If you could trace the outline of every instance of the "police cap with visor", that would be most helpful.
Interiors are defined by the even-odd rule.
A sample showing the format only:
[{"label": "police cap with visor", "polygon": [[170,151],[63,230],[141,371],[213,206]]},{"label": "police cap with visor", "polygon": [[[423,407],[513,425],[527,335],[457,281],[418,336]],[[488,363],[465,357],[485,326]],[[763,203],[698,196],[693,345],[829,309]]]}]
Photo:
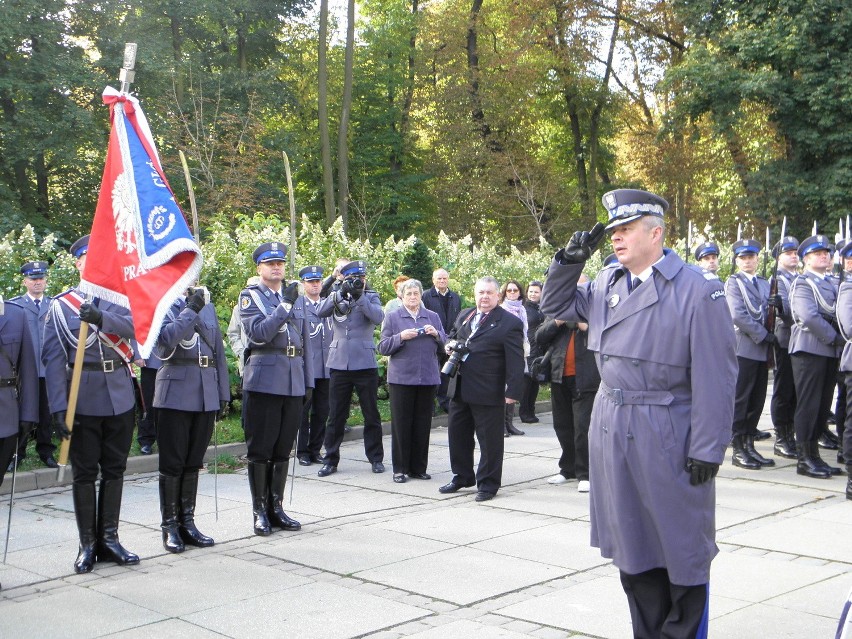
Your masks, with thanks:
[{"label": "police cap with visor", "polygon": [[718,245],[713,242],[706,242],[701,244],[695,249],[694,256],[695,260],[697,261],[710,255],[720,256],[720,251]]},{"label": "police cap with visor", "polygon": [[365,276],[367,271],[367,265],[365,261],[361,260],[357,260],[348,263],[341,268],[340,272],[344,277],[357,276]]},{"label": "police cap with visor", "polygon": [[254,252],[252,257],[256,264],[275,261],[284,261],[287,253],[287,249],[285,244],[278,242],[269,242],[260,245]]},{"label": "police cap with visor", "polygon": [[618,226],[626,224],[646,215],[656,216],[662,218],[669,206],[668,202],[663,198],[653,193],[636,189],[617,189],[604,194],[601,201],[608,212],[608,223],[605,230],[610,230]]},{"label": "police cap with visor", "polygon": [[814,235],[802,241],[798,248],[798,254],[800,259],[809,253],[820,250],[826,250],[833,254],[834,247],[827,236],[823,235]]},{"label": "police cap with visor", "polygon": [[306,266],[299,270],[298,274],[300,279],[305,281],[322,280],[324,272],[322,267],[318,266]]},{"label": "police cap with visor", "polygon": [[49,266],[47,262],[41,261],[31,261],[22,265],[20,272],[23,276],[32,279],[41,279],[46,277],[48,268]]},{"label": "police cap with visor", "polygon": [[734,257],[738,257],[749,254],[758,254],[763,248],[761,243],[753,239],[744,239],[736,241],[732,246],[732,249]]},{"label": "police cap with visor", "polygon": [[772,257],[777,258],[782,253],[798,249],[800,244],[798,240],[793,236],[784,236],[772,249]]},{"label": "police cap with visor", "polygon": [[72,244],[69,251],[74,257],[78,259],[84,255],[87,254],[90,237],[90,235],[85,235]]}]

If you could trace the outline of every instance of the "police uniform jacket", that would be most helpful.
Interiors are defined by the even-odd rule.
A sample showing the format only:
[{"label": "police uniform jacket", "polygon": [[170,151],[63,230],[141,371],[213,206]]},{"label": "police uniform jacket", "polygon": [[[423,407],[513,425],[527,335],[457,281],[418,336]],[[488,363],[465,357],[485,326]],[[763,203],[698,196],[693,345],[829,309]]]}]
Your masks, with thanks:
[{"label": "police uniform jacket", "polygon": [[832,280],[807,270],[797,277],[791,288],[790,299],[791,312],[795,323],[792,327],[789,348],[790,355],[801,352],[833,358],[840,356],[839,334],[835,327],[835,314],[834,309],[837,294],[836,283]]},{"label": "police uniform jacket", "polygon": [[153,404],[154,408],[163,408],[191,412],[203,412],[218,411],[221,403],[230,400],[229,377],[222,336],[214,306],[208,303],[198,313],[186,307],[185,300],[178,300],[167,312],[156,346],[156,353],[164,361],[157,372]]},{"label": "police uniform jacket", "polygon": [[[415,385],[440,385],[440,366],[438,362],[438,351],[443,348],[446,337],[437,314],[421,306],[415,319],[405,307],[397,309],[386,316],[382,329],[378,350],[383,355],[389,356],[387,379],[390,384]],[[424,327],[431,324],[438,332],[437,338],[424,333],[410,340],[402,340],[400,334],[404,330]]]},{"label": "police uniform jacket", "polygon": [[675,585],[697,585],[709,582],[710,563],[718,551],[715,541],[715,488],[712,482],[691,487],[685,467],[688,457],[721,464],[730,436],[737,372],[734,333],[721,282],[716,276],[684,262],[675,252],[666,249],[663,259],[654,265],[654,275],[629,294],[623,266],[605,267],[592,282],[577,287],[584,264],[565,265],[554,259],[543,292],[542,311],[553,318],[588,322],[588,348],[596,353],[602,383],[594,404],[589,435],[591,481],[591,541],[624,572],[635,574],[663,566]]},{"label": "police uniform jacket", "polygon": [[837,300],[836,309],[836,314],[841,334],[845,337],[840,360],[839,370],[842,372],[852,373],[852,340],[852,307],[852,282],[845,281],[840,284]]},{"label": "police uniform jacket", "polygon": [[761,361],[767,361],[769,345],[764,340],[768,332],[765,326],[769,285],[767,280],[755,274],[756,285],[751,277],[741,271],[730,275],[725,285],[727,301],[734,327],[736,339],[736,356],[747,359]]},{"label": "police uniform jacket", "polygon": [[38,399],[39,385],[33,341],[30,337],[26,310],[12,302],[3,302],[3,312],[0,316],[0,436],[4,438],[17,435],[20,421],[38,423],[39,413]]},{"label": "police uniform jacket", "polygon": [[789,347],[790,336],[793,323],[792,317],[790,313],[790,289],[794,280],[797,276],[797,273],[793,273],[780,269],[778,271],[778,278],[777,293],[781,299],[782,305],[782,309],[776,309],[776,318],[774,330],[779,346],[785,349]]},{"label": "police uniform jacket", "polygon": [[[129,365],[123,360],[122,356],[97,337],[100,332],[95,326],[90,325],[88,335],[77,408],[79,414],[91,416],[107,416],[120,415],[134,408],[135,402],[135,389]],[[69,291],[54,298],[45,322],[42,361],[44,366],[50,413],[67,410],[69,387],[81,321],[77,313],[61,300]],[[134,329],[129,310],[121,306],[99,299],[96,303],[103,316],[102,331],[128,339],[134,337]]]},{"label": "police uniform jacket", "polygon": [[330,372],[328,364],[329,351],[332,339],[332,322],[331,317],[320,317],[318,311],[321,299],[315,304],[305,296],[302,296],[305,313],[308,322],[310,341],[310,349],[309,354],[311,358],[315,379],[326,379],[330,377]]},{"label": "police uniform jacket", "polygon": [[[423,305],[428,309],[438,314],[445,333],[451,330],[461,309],[461,300],[458,294],[448,288],[444,299],[434,286],[423,294],[422,299]],[[445,311],[443,304],[443,300],[447,302],[447,306]]]},{"label": "police uniform jacket", "polygon": [[356,300],[343,299],[339,291],[335,291],[321,302],[317,311],[320,318],[332,318],[333,334],[326,365],[331,369],[340,370],[354,370],[377,369],[377,364],[375,356],[376,347],[373,337],[374,327],[382,323],[384,314],[378,294],[371,290],[365,290],[362,296]]},{"label": "police uniform jacket", "polygon": [[37,308],[33,300],[27,295],[22,295],[13,298],[9,301],[16,303],[26,311],[26,315],[30,336],[33,342],[34,347],[34,351],[36,355],[39,377],[44,377],[44,368],[40,356],[42,348],[44,319],[49,311],[49,308],[52,298],[46,295],[42,297],[40,304]]},{"label": "police uniform jacket", "polygon": [[[524,340],[523,322],[500,306],[496,306],[487,315],[472,335],[470,328],[476,309],[470,308],[460,312],[449,337],[458,340],[466,340],[470,353],[460,365],[458,373],[449,380],[447,396],[467,403],[493,406],[505,404],[505,398],[520,399],[523,390],[524,357],[523,344]],[[458,383],[461,378],[461,388],[459,392]]]},{"label": "police uniform jacket", "polygon": [[247,354],[243,375],[243,390],[287,396],[304,396],[307,388],[313,388],[315,375],[310,350],[309,328],[303,299],[298,297],[293,305],[280,303],[275,293],[262,283],[243,289],[240,296],[240,317],[248,341]]}]

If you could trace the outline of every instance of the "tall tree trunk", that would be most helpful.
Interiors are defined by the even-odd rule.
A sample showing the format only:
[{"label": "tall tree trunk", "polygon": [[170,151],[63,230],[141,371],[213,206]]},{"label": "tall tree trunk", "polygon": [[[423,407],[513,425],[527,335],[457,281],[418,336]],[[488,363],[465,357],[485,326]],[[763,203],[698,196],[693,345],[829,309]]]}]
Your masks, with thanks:
[{"label": "tall tree trunk", "polygon": [[347,7],[347,29],[345,51],[344,85],[340,124],[338,134],[338,207],[345,233],[348,229],[349,177],[348,139],[348,131],[352,98],[354,55],[355,0],[348,0]]},{"label": "tall tree trunk", "polygon": [[566,90],[563,93],[567,104],[570,126],[572,135],[575,166],[577,178],[577,186],[579,193],[579,199],[581,203],[581,210],[585,210],[585,204],[588,200],[588,181],[582,131],[579,113],[575,97],[570,91]]},{"label": "tall tree trunk", "polygon": [[179,22],[174,13],[174,7],[169,7],[169,15],[172,43],[172,53],[175,66],[175,85],[174,83],[176,101],[179,107],[183,105],[185,88],[184,75],[182,71],[182,41]]},{"label": "tall tree trunk", "polygon": [[503,152],[503,147],[499,140],[494,139],[490,126],[485,116],[480,93],[480,74],[478,50],[478,22],[483,0],[473,0],[469,16],[466,46],[468,71],[468,91],[471,102],[471,116],[483,140],[491,152]]},{"label": "tall tree trunk", "polygon": [[46,220],[50,218],[49,203],[50,205],[49,192],[48,173],[44,151],[40,150],[36,155],[35,160],[35,167],[37,192],[36,197],[36,210]]},{"label": "tall tree trunk", "polygon": [[321,0],[318,47],[318,122],[321,145],[321,152],[324,204],[327,224],[331,226],[335,219],[334,187],[330,140],[327,97],[328,85],[327,56],[328,0]]}]

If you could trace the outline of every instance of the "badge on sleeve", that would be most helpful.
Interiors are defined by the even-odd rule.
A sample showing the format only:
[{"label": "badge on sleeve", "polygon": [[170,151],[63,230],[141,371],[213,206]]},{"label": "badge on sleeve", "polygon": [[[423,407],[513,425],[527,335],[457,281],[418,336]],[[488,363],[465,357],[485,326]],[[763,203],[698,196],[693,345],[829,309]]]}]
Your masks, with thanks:
[{"label": "badge on sleeve", "polygon": [[710,296],[711,300],[715,300],[726,296],[724,290],[720,289],[713,292],[712,292]]},{"label": "badge on sleeve", "polygon": [[251,302],[250,297],[246,295],[242,297],[241,296],[240,305],[241,309],[244,310],[246,309],[250,306]]}]

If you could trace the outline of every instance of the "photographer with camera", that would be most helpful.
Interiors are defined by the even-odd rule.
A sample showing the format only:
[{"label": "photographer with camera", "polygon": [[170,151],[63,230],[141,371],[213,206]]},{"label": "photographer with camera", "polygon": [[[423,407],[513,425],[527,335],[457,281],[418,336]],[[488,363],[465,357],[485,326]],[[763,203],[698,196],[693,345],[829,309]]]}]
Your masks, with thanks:
[{"label": "photographer with camera", "polygon": [[340,270],[343,279],[327,298],[322,300],[317,311],[319,318],[332,317],[333,335],[327,362],[330,372],[329,395],[329,419],[327,424],[324,445],[326,453],[318,476],[325,477],[336,472],[340,457],[339,447],[343,440],[353,389],[357,392],[364,420],[364,440],[365,452],[374,473],[384,473],[381,417],[377,405],[378,375],[373,336],[374,327],[381,323],[385,315],[377,292],[366,287],[366,262],[357,260],[345,264]]},{"label": "photographer with camera", "polygon": [[438,315],[421,305],[422,286],[418,280],[408,279],[401,284],[402,306],[386,315],[378,348],[380,353],[389,357],[387,378],[389,387],[392,424],[392,444],[393,482],[404,483],[409,478],[428,480],[432,478],[427,474],[428,454],[433,402],[440,379],[438,357],[438,349],[443,349],[445,337]]},{"label": "photographer with camera", "polygon": [[[495,278],[488,276],[478,279],[474,289],[476,308],[463,310],[458,316],[446,349],[450,357],[441,372],[451,377],[448,389],[450,404],[448,431],[451,467],[454,475],[450,482],[438,489],[443,494],[454,493],[463,488],[477,486],[476,502],[492,500],[501,486],[504,442],[503,428],[506,403],[514,403],[522,394],[524,369],[523,322],[499,306],[498,283]],[[474,434],[479,442],[480,452],[479,466],[474,474]]]}]

